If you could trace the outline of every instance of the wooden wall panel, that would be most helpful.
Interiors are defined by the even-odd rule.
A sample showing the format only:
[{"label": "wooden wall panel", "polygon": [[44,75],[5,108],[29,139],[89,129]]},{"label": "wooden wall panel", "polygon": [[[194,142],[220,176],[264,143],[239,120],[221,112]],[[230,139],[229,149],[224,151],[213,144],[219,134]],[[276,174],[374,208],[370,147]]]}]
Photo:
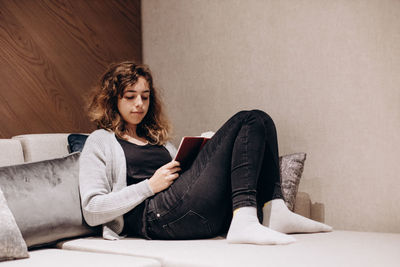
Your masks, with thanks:
[{"label": "wooden wall panel", "polygon": [[23,0],[0,0],[0,138],[8,138],[15,135],[31,133],[74,132],[88,132],[95,129],[86,116],[85,107],[85,96],[111,62],[126,60],[142,61],[141,19],[140,8],[140,0],[113,1],[105,0],[76,1],[72,0],[43,0],[39,1]]}]

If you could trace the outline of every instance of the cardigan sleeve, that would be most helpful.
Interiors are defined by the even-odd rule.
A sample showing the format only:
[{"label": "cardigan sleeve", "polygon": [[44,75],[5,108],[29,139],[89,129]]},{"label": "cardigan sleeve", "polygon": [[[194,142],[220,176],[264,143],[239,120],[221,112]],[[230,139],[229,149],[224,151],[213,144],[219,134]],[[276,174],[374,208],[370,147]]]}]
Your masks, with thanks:
[{"label": "cardigan sleeve", "polygon": [[88,137],[80,157],[79,180],[79,187],[81,198],[83,215],[86,221],[90,226],[94,226],[106,223],[126,213],[138,205],[150,196],[154,195],[149,185],[148,180],[129,186],[123,187],[120,191],[113,190],[113,184],[112,171],[108,173],[107,167],[112,166],[113,156],[107,145],[110,139],[109,133],[103,134],[99,134],[95,132]]},{"label": "cardigan sleeve", "polygon": [[167,142],[165,145],[166,148],[170,154],[172,159],[174,159],[177,153],[177,149],[176,148],[171,142]]}]

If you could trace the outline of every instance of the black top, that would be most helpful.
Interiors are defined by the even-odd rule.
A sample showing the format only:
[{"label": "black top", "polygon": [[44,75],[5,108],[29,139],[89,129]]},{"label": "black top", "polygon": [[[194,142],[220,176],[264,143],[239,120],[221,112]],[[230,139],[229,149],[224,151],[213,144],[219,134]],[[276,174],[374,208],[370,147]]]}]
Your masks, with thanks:
[{"label": "black top", "polygon": [[152,145],[148,144],[143,146],[134,144],[125,140],[117,138],[118,141],[121,145],[125,154],[127,170],[127,185],[135,184],[140,182],[151,177],[157,169],[171,161],[172,159],[168,151],[164,146],[156,145]]},{"label": "black top", "polygon": [[[117,138],[118,141],[122,147],[125,154],[127,171],[127,186],[135,184],[151,177],[157,169],[171,161],[171,157],[167,149],[163,146],[149,144],[142,146]],[[124,215],[124,228],[122,234],[130,236],[136,236],[148,238],[146,230],[146,219],[144,214],[146,214],[146,200]]]}]

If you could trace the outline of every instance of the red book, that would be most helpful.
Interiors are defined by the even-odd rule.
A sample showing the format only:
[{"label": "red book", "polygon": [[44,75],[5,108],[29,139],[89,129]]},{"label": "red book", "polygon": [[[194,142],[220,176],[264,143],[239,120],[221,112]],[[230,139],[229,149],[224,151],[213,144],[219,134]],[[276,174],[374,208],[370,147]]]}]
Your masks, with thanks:
[{"label": "red book", "polygon": [[181,142],[178,148],[178,151],[176,155],[174,160],[180,162],[181,169],[184,170],[188,169],[196,158],[198,154],[202,148],[210,138],[204,137],[187,136],[182,138]]}]

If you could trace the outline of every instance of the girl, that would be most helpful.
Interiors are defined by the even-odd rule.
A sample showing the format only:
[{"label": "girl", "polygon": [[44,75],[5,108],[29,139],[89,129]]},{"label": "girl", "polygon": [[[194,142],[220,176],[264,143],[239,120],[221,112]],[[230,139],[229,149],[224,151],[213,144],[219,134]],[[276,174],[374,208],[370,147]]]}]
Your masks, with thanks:
[{"label": "girl", "polygon": [[239,112],[227,121],[206,144],[188,170],[181,171],[179,162],[172,160],[176,152],[174,148],[168,141],[170,137],[170,125],[165,116],[160,99],[154,86],[152,76],[148,67],[130,62],[124,62],[111,65],[102,78],[100,84],[90,102],[89,115],[99,128],[88,137],[80,158],[80,190],[84,218],[90,226],[103,225],[103,237],[107,239],[118,239],[119,235],[138,236],[150,239],[192,239],[213,237],[227,231],[227,241],[231,243],[274,244],[286,244],[296,241],[293,237],[284,233],[331,231],[331,227],[308,219],[289,211],[283,202],[280,182],[277,137],[274,122],[266,113],[258,110]]}]

